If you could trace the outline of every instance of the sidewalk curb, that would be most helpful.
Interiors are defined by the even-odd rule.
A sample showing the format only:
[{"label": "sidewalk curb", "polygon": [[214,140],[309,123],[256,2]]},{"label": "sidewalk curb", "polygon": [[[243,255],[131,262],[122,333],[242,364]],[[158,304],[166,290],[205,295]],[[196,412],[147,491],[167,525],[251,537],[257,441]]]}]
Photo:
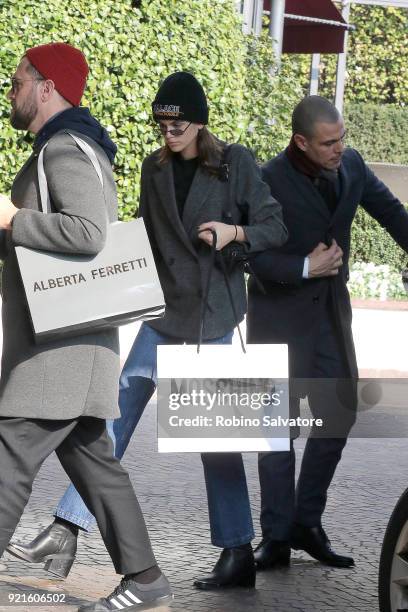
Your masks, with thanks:
[{"label": "sidewalk curb", "polygon": [[384,301],[375,299],[363,299],[353,298],[351,301],[352,308],[365,309],[376,310],[399,311],[408,311],[408,300],[388,300]]}]

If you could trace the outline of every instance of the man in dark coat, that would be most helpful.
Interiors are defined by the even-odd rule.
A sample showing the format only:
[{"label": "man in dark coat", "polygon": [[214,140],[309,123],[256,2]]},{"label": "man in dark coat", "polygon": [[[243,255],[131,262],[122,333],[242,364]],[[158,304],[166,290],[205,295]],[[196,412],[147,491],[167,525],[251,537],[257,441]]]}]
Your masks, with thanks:
[{"label": "man in dark coat", "polygon": [[270,187],[272,195],[281,203],[289,238],[282,248],[269,250],[252,258],[252,268],[265,287],[265,294],[252,278],[249,285],[248,341],[254,343],[287,343],[289,347],[291,386],[291,407],[294,417],[299,409],[300,397],[307,395],[310,408],[314,416],[323,420],[323,428],[314,427],[307,441],[295,494],[295,456],[292,439],[290,451],[264,453],[259,456],[259,470],[261,489],[261,522],[263,538],[254,555],[259,569],[290,563],[290,548],[304,550],[323,563],[339,567],[348,567],[354,564],[353,558],[335,554],[321,524],[330,484],[355,418],[357,400],[356,387],[358,373],[351,329],[352,312],[347,286],[351,226],[359,204],[384,227],[401,247],[408,251],[408,214],[400,202],[371,171],[357,151],[344,146],[345,129],[342,117],[330,102],[318,96],[310,96],[301,101],[294,110],[292,121],[293,136],[287,149],[263,166],[263,179]]}]

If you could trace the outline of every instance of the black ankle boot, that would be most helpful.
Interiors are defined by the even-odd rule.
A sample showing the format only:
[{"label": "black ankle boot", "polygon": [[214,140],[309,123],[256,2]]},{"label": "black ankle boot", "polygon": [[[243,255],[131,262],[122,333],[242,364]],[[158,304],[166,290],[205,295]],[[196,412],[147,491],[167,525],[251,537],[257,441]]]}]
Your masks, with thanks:
[{"label": "black ankle boot", "polygon": [[255,562],[258,570],[289,566],[290,564],[290,559],[291,551],[289,543],[286,541],[278,541],[264,537],[255,549],[254,554]]},{"label": "black ankle boot", "polygon": [[194,587],[201,589],[212,589],[241,586],[242,587],[255,587],[256,575],[254,557],[251,544],[247,544],[239,547],[223,549],[219,558],[211,574],[194,580]]},{"label": "black ankle boot", "polygon": [[18,543],[10,543],[7,548],[7,552],[20,559],[33,563],[38,563],[45,562],[45,570],[61,578],[66,578],[74,562],[77,548],[77,531],[74,525],[59,521],[55,521],[35,538],[30,544],[26,545]]}]

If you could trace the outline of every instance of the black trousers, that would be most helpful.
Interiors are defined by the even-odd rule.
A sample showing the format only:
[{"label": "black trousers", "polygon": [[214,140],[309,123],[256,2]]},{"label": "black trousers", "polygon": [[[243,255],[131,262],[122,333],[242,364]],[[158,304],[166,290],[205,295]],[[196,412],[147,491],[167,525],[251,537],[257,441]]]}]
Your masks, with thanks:
[{"label": "black trousers", "polygon": [[34,479],[45,459],[55,451],[65,471],[96,518],[100,532],[114,565],[116,572],[120,574],[136,573],[156,564],[142,513],[128,475],[114,456],[112,443],[106,431],[105,420],[87,417],[70,420],[48,420],[2,417],[0,421],[0,557],[7,546],[15,530],[30,496]]},{"label": "black trousers", "polygon": [[[327,499],[327,493],[347,440],[347,436],[355,421],[357,400],[355,381],[351,380],[348,368],[336,330],[332,312],[328,306],[320,326],[320,332],[315,353],[314,378],[306,382],[308,401],[313,417],[322,419],[324,423],[323,429],[313,428],[306,444],[297,485],[295,489],[295,453],[292,439],[290,451],[259,453],[258,463],[261,491],[261,524],[263,536],[277,540],[288,540],[293,523],[295,522],[311,527],[320,525]],[[299,410],[299,398],[291,397],[291,412],[294,417]]]}]

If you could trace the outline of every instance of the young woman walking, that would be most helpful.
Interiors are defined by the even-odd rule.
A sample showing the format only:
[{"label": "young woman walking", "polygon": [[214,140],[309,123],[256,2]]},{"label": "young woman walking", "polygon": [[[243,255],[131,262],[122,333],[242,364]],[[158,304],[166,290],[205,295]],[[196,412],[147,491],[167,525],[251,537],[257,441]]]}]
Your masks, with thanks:
[{"label": "young woman walking", "polygon": [[[143,161],[141,179],[140,214],[144,219],[153,250],[166,302],[164,318],[142,324],[121,374],[119,401],[121,417],[113,423],[117,458],[122,456],[157,383],[156,362],[158,345],[197,343],[203,300],[204,284],[212,261],[210,245],[216,232],[218,251],[232,242],[241,244],[243,250],[252,253],[279,246],[285,242],[287,233],[282,221],[280,205],[271,197],[269,189],[261,180],[260,171],[251,153],[239,144],[228,148],[228,177],[225,176],[225,145],[208,130],[208,106],[203,88],[191,73],[178,72],[169,76],[161,86],[152,105],[153,116],[162,134],[163,146]],[[251,541],[254,535],[245,474],[241,455],[237,453],[202,454],[208,499],[212,544],[224,549],[212,573],[195,581],[196,588],[212,588],[255,584],[255,569]],[[67,575],[75,557],[78,528],[90,530],[94,519],[71,484],[55,512],[55,522],[29,545],[12,544],[9,549],[13,554],[34,562],[52,558],[60,575]],[[202,339],[206,344],[226,344],[231,342],[236,322],[222,270],[214,267],[207,299]],[[243,320],[246,310],[246,287],[242,266],[234,266],[228,275],[238,321]],[[224,218],[227,209],[231,211],[231,219]],[[68,549],[70,554],[61,554]]]}]

